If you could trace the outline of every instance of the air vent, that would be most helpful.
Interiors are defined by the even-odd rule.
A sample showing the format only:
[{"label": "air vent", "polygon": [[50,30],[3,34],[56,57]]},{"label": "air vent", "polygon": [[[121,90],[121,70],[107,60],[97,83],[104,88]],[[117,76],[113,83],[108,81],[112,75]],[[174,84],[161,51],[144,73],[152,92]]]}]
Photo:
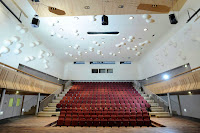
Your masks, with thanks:
[{"label": "air vent", "polygon": [[88,35],[119,35],[119,32],[87,32]]}]

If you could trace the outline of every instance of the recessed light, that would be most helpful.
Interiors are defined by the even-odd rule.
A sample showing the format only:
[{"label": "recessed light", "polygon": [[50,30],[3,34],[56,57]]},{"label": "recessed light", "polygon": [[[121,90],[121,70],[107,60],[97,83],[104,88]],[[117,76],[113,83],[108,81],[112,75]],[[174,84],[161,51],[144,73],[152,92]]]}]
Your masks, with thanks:
[{"label": "recessed light", "polygon": [[190,91],[187,93],[192,94],[192,92]]},{"label": "recessed light", "polygon": [[145,28],[144,31],[147,31],[149,29]]},{"label": "recessed light", "polygon": [[73,47],[71,46],[70,44],[69,48]]},{"label": "recessed light", "polygon": [[77,59],[76,57],[75,59]]},{"label": "recessed light", "polygon": [[136,46],[135,46],[136,48],[138,47]]},{"label": "recessed light", "polygon": [[188,67],[186,63],[185,67],[187,68]]},{"label": "recessed light", "polygon": [[89,52],[84,52],[87,54]]},{"label": "recessed light", "polygon": [[81,40],[84,40],[84,38],[81,38]]},{"label": "recessed light", "polygon": [[103,44],[105,44],[104,40],[102,43]]},{"label": "recessed light", "polygon": [[119,51],[118,53],[120,54],[122,52]]},{"label": "recessed light", "polygon": [[105,54],[100,54],[103,56]]},{"label": "recessed light", "polygon": [[16,94],[20,93],[18,92],[20,91],[16,91]]},{"label": "recessed light", "polygon": [[121,39],[126,40],[125,36],[124,38]]},{"label": "recessed light", "polygon": [[60,32],[64,31],[61,27],[59,30],[60,31],[62,31]]},{"label": "recessed light", "polygon": [[129,17],[130,21],[131,20],[135,18],[132,16]]}]

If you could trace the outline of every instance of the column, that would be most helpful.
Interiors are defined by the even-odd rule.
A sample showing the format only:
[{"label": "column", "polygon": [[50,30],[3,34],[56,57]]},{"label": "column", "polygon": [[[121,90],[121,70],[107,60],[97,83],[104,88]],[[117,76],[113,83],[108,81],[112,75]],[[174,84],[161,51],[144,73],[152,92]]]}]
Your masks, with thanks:
[{"label": "column", "polygon": [[168,99],[169,109],[171,117],[172,115],[172,111],[170,98],[170,94],[168,93],[167,92]]},{"label": "column", "polygon": [[40,96],[40,93],[38,93],[38,96],[36,109],[35,115],[39,114],[38,113],[39,107]]},{"label": "column", "polygon": [[1,113],[2,109],[4,101],[6,90],[7,89],[3,89],[2,94],[2,96],[0,102],[0,111]]}]

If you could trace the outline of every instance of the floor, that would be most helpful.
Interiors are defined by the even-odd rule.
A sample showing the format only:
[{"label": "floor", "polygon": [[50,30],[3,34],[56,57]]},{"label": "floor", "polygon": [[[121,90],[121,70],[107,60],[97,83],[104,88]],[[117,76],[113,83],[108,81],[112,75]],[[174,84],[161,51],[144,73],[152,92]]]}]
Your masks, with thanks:
[{"label": "floor", "polygon": [[97,127],[99,128],[93,127],[44,127],[47,125],[57,120],[57,117],[46,117],[26,116],[20,116],[22,117],[18,117],[2,120],[0,120],[0,133],[16,133],[29,132],[36,133],[34,132],[41,133],[47,132],[50,133],[55,133],[53,132],[62,133],[60,132],[67,133],[118,133],[132,132],[149,133],[200,133],[200,122],[198,121],[194,121],[187,119],[178,117],[168,118],[152,118],[150,119],[165,126],[167,127],[119,127],[121,128],[116,127],[110,128],[112,127]]}]

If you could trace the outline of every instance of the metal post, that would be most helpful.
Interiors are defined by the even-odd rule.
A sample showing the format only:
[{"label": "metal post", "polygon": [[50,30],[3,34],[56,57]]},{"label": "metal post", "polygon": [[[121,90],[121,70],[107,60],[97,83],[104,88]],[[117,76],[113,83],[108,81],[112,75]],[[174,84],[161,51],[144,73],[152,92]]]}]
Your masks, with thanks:
[{"label": "metal post", "polygon": [[38,113],[39,105],[40,97],[40,93],[38,93],[38,96],[36,109],[35,115],[39,114]]},{"label": "metal post", "polygon": [[179,94],[178,96],[177,94],[179,106],[180,112],[181,117],[182,115],[182,110],[180,100]]},{"label": "metal post", "polygon": [[167,92],[168,99],[169,109],[171,117],[172,115],[172,111],[170,98],[170,94],[168,93]]},{"label": "metal post", "polygon": [[0,104],[0,111],[1,113],[2,109],[4,101],[6,90],[7,89],[1,89],[3,90],[2,93]]}]

